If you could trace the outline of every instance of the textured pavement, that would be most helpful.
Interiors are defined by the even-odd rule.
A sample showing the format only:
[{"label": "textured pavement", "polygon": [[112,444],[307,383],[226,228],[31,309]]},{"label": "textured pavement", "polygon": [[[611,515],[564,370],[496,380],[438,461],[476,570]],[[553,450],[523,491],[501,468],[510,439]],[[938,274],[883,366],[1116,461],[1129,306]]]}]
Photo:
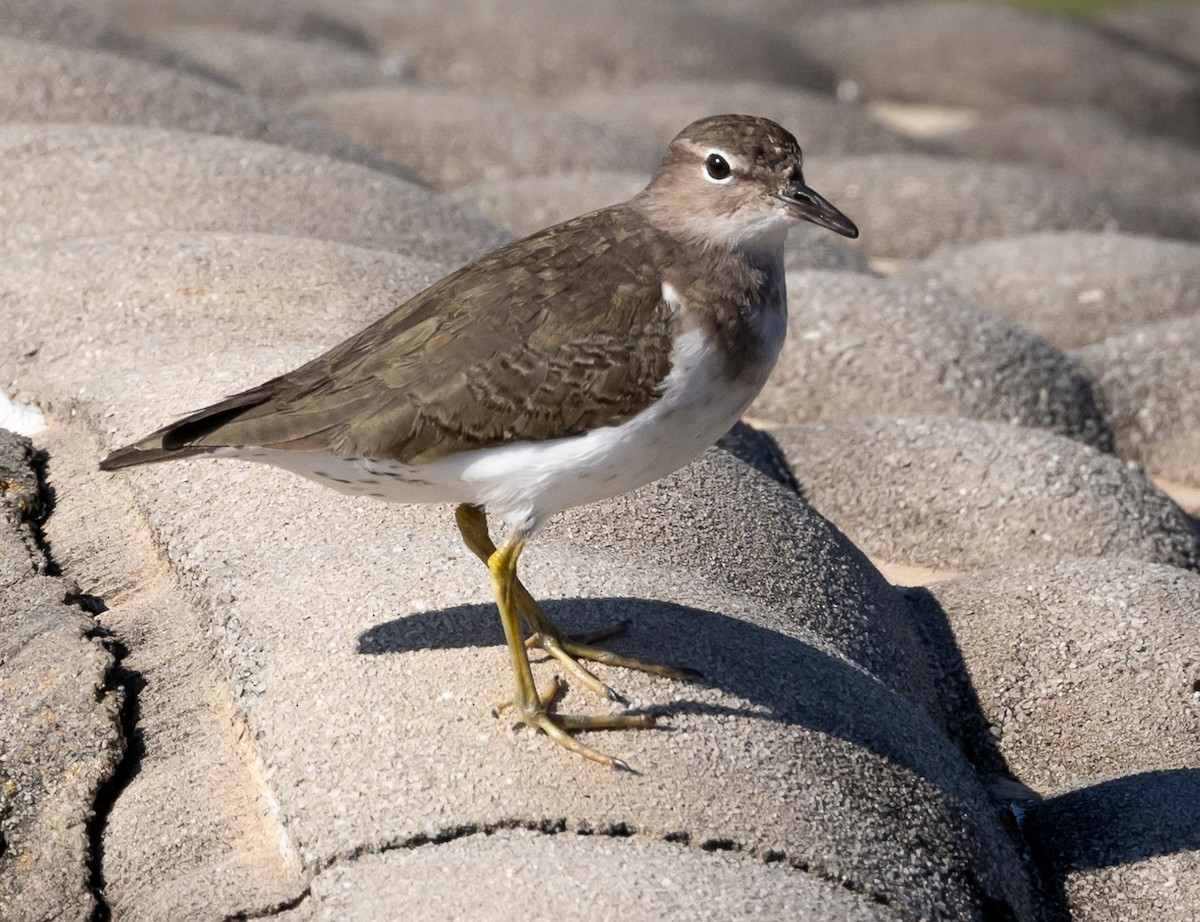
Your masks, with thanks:
[{"label": "textured pavement", "polygon": [[[734,8],[704,0],[476,0],[458,5],[370,0],[0,0],[0,690],[0,920],[750,919],[877,920],[1190,920],[1200,914],[1200,466],[1198,258],[1200,251],[1200,7],[1156,2],[1094,20],[1059,20],[993,5],[755,0]],[[611,648],[692,667],[704,678],[685,684],[597,667],[635,707],[665,714],[662,729],[589,736],[638,772],[604,771],[490,711],[512,682],[484,567],[460,544],[451,509],[354,501],[276,470],[207,460],[103,474],[95,466],[107,449],[316,355],[467,260],[545,223],[630,196],[671,135],[696,115],[741,110],[779,119],[805,146],[807,180],[860,224],[860,242],[798,230],[788,252],[789,338],[776,373],[737,434],[662,482],[552,519],[522,557],[522,579],[568,631],[629,622]],[[564,712],[611,707],[572,686]],[[539,681],[556,668],[535,656]]]}]

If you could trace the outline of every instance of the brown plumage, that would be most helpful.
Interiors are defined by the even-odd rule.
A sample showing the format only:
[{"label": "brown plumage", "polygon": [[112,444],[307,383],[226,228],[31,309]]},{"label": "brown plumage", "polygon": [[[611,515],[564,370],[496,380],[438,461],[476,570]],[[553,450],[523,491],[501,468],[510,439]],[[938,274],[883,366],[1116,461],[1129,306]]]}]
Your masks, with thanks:
[{"label": "brown plumage", "polygon": [[[708,310],[691,318],[724,343],[734,378],[757,358],[746,309],[782,285],[774,267],[730,254],[703,241],[707,213],[696,215],[694,233],[686,221],[688,205],[653,183],[631,202],[577,217],[499,249],[439,281],[364,330],[300,368],[192,414],[108,455],[102,469],[196,456],[224,446],[254,446],[390,459],[417,464],[469,450],[516,442],[561,438],[623,421],[649,405],[669,370],[670,345],[679,321],[662,299],[662,286],[669,283],[686,303],[704,303]],[[703,120],[681,133],[664,158],[661,177],[702,147],[735,139],[757,169],[798,172],[799,149],[791,135],[764,119],[725,116],[738,122]]]},{"label": "brown plumage", "polygon": [[694,243],[679,246],[628,205],[584,215],[509,245],[444,278],[369,327],[300,368],[188,416],[107,457],[104,469],[200,454],[215,447],[253,445],[295,450],[327,450],[346,455],[394,459],[416,464],[462,451],[512,442],[557,438],[620,422],[647,406],[667,373],[676,320],[662,298],[663,281],[672,281],[683,296],[700,295],[728,315],[717,332],[736,349],[746,323],[737,307],[752,290],[776,284],[759,269],[711,276],[713,256]]}]

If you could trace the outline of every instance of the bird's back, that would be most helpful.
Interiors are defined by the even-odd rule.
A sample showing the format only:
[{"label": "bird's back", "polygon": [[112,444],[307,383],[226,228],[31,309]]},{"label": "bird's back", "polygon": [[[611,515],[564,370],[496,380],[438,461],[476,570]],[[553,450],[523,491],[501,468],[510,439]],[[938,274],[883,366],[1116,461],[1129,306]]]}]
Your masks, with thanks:
[{"label": "bird's back", "polygon": [[510,244],[445,277],[349,339],[293,371],[185,417],[108,456],[101,465],[106,469],[204,454],[226,446],[258,446],[281,450],[324,451],[418,463],[462,451],[512,442],[564,437],[627,418],[653,401],[655,388],[668,374],[673,321],[652,256],[665,245],[659,232],[623,205],[581,216]]}]

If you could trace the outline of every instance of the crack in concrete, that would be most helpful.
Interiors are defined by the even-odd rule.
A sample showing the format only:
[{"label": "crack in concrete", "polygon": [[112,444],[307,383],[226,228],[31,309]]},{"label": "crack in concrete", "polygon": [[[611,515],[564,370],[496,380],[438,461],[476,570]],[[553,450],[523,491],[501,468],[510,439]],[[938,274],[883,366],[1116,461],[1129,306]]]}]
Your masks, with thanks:
[{"label": "crack in concrete", "polygon": [[[52,426],[45,432],[45,458],[61,493],[53,516],[46,519],[43,546],[58,549],[56,565],[96,594],[75,590],[74,601],[90,616],[98,634],[115,638],[114,663],[105,678],[105,689],[123,686],[127,696],[118,714],[125,747],[113,773],[96,796],[86,831],[90,848],[89,887],[99,905],[91,919],[100,922],[147,902],[168,911],[176,861],[183,861],[181,882],[222,866],[228,893],[203,908],[216,916],[240,905],[258,906],[257,913],[281,912],[303,902],[307,882],[294,852],[280,849],[278,814],[240,713],[214,651],[199,651],[193,638],[205,636],[203,609],[156,542],[144,508],[127,486],[115,482],[99,499],[89,487],[100,448],[91,427]],[[160,861],[146,847],[139,825],[172,821],[176,812],[185,811],[183,851],[174,858]],[[183,884],[189,911],[199,911],[204,898]],[[171,744],[181,731],[188,734],[187,756]],[[159,877],[157,884],[147,882],[146,873]]]},{"label": "crack in concrete", "polygon": [[243,910],[224,916],[221,922],[253,922],[260,919],[268,919],[281,913],[298,909],[311,896],[311,884],[306,886],[294,897],[277,901],[259,909]]},{"label": "crack in concrete", "polygon": [[120,722],[118,745],[122,754],[112,773],[97,788],[91,812],[86,821],[88,887],[95,901],[91,922],[110,922],[111,911],[106,899],[103,869],[103,831],[109,813],[118,796],[136,772],[137,748],[129,744],[135,737],[138,681],[141,677],[121,665],[128,651],[119,640],[94,619],[106,609],[102,599],[82,591],[73,579],[66,578],[52,551],[44,525],[56,507],[56,492],[48,476],[49,452],[36,447],[29,455],[30,468],[35,480],[35,495],[22,507],[22,520],[32,545],[29,549],[43,575],[64,580],[68,588],[61,601],[64,605],[77,607],[93,621],[93,627],[83,635],[88,639],[98,641],[113,657],[113,662],[104,675],[102,684],[93,689],[97,700],[110,693],[117,703]]},{"label": "crack in concrete", "polygon": [[[394,840],[368,844],[328,857],[315,866],[302,895],[284,909],[295,908],[311,895],[312,881],[322,873],[338,865],[368,856],[439,845],[475,835],[487,836],[507,830],[521,830],[550,835],[604,836],[617,839],[637,836],[707,852],[723,851],[754,858],[765,864],[786,864],[790,869],[836,886],[895,913],[906,922],[920,922],[920,917],[906,906],[853,880],[842,877],[830,869],[808,863],[777,849],[752,849],[729,838],[708,838],[693,845],[691,834],[685,831],[657,833],[621,822],[594,828],[585,823],[571,823],[565,818],[534,820],[514,818],[487,823],[465,824],[447,827],[433,833],[421,833]],[[236,915],[227,917],[226,922],[268,918],[274,913],[268,912],[261,915]]]},{"label": "crack in concrete", "polygon": [[106,883],[104,869],[104,835],[110,815],[118,799],[138,773],[144,751],[138,726],[139,708],[138,697],[146,682],[141,674],[124,666],[123,662],[129,650],[111,634],[110,639],[115,662],[105,677],[105,687],[121,695],[120,717],[124,752],[113,773],[97,790],[91,815],[87,824],[87,835],[89,843],[89,885],[96,899],[96,906],[90,922],[110,922],[112,915],[106,896]]}]

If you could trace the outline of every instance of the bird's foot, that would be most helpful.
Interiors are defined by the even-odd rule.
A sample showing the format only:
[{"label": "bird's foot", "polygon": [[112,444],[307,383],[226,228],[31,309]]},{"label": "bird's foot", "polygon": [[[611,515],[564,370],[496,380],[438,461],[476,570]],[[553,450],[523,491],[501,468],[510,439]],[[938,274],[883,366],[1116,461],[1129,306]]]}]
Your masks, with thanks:
[{"label": "bird's foot", "polygon": [[570,732],[581,730],[636,729],[652,728],[656,726],[656,717],[650,714],[578,715],[558,715],[539,710],[520,715],[523,722],[542,731],[560,746],[579,755],[612,768],[637,774],[624,760],[609,755],[575,738]]},{"label": "bird's foot", "polygon": [[518,581],[516,585],[516,597],[520,611],[534,633],[524,641],[527,649],[538,647],[558,661],[569,674],[594,693],[611,700],[624,703],[626,699],[581,664],[579,659],[635,670],[679,681],[692,681],[703,678],[698,671],[654,662],[635,657],[617,654],[593,645],[596,641],[606,639],[622,632],[629,622],[622,621],[582,636],[570,636],[561,631],[545,614],[539,605]]},{"label": "bird's foot", "polygon": [[[548,713],[553,712],[555,706],[567,689],[567,683],[556,675],[552,679],[550,684],[543,689],[537,691],[537,696],[540,707]],[[507,709],[514,706],[514,700],[510,698],[496,703],[492,707],[492,715],[497,718]]]},{"label": "bird's foot", "polygon": [[[579,663],[581,658],[678,679],[694,678],[697,673],[614,654],[591,645],[596,639],[617,632],[610,629],[580,640],[567,637],[550,621],[516,576],[516,564],[527,536],[518,530],[498,549],[489,538],[482,508],[466,504],[458,506],[456,517],[465,543],[488,567],[513,671],[515,689],[513,699],[493,708],[496,714],[511,706],[522,723],[543,731],[559,746],[594,761],[621,770],[632,771],[626,762],[608,755],[574,738],[571,733],[582,730],[640,729],[656,727],[655,714],[630,712],[608,715],[560,715],[553,708],[566,685],[558,678],[545,691],[536,689],[528,657],[528,647],[537,645],[560,662],[569,674],[594,691],[616,702],[624,700]],[[525,640],[520,629],[523,618],[534,636]]]},{"label": "bird's foot", "polygon": [[[690,681],[702,678],[700,672],[618,654],[562,634],[542,615],[544,623],[537,625],[538,631],[524,641],[527,649],[540,648],[559,662],[567,672],[584,686],[596,694],[614,701],[623,703],[627,700],[612,688],[597,677],[578,661],[583,660],[635,670],[679,681]],[[604,636],[618,632],[609,629]]]},{"label": "bird's foot", "polygon": [[[624,702],[624,698],[579,663],[581,659],[640,671],[680,681],[691,681],[704,678],[698,671],[615,654],[593,645],[624,631],[630,622],[623,620],[584,635],[568,636],[552,622],[515,574],[515,570],[509,577],[512,600],[531,631],[531,636],[525,640],[525,649],[538,647],[560,662],[569,675],[597,694],[615,701]],[[486,517],[481,507],[465,504],[456,509],[456,520],[465,543],[481,560],[491,566],[490,561],[497,550],[488,533]]]},{"label": "bird's foot", "polygon": [[512,700],[502,702],[494,706],[493,713],[496,717],[509,708],[513,708],[519,720],[526,725],[542,731],[559,746],[591,760],[615,769],[636,773],[625,761],[611,756],[575,738],[571,732],[583,730],[645,729],[657,727],[657,715],[649,713],[627,713],[607,715],[562,715],[554,713],[553,708],[566,688],[566,683],[556,676],[548,687],[538,692],[536,704],[523,706]]}]

